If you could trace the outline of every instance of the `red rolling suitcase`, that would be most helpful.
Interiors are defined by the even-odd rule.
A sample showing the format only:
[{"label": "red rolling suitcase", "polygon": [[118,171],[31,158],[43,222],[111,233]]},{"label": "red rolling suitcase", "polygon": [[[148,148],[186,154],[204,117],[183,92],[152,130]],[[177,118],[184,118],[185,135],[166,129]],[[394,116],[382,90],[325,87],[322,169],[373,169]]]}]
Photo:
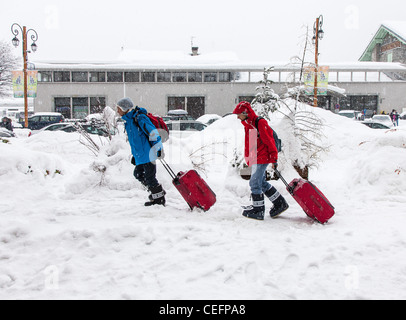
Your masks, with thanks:
[{"label": "red rolling suitcase", "polygon": [[162,164],[171,176],[173,180],[173,184],[177,189],[185,200],[189,206],[192,211],[195,207],[208,211],[216,202],[216,194],[212,190],[196,171],[192,170],[187,172],[181,172],[176,175],[166,162],[167,161],[161,160]]},{"label": "red rolling suitcase", "polygon": [[277,175],[278,175],[287,187],[288,191],[303,209],[308,216],[322,224],[326,223],[333,217],[335,213],[335,209],[333,206],[325,196],[315,185],[308,181],[303,179],[294,179],[289,185],[286,181],[281,175],[279,171],[276,170]]}]

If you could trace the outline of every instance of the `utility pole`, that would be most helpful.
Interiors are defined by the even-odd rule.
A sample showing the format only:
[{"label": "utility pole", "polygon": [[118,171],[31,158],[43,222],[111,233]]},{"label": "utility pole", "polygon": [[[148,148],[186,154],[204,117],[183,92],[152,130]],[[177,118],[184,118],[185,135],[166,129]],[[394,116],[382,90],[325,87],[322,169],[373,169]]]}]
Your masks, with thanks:
[{"label": "utility pole", "polygon": [[318,107],[318,71],[319,65],[318,61],[319,53],[319,40],[322,40],[324,37],[324,31],[322,30],[323,22],[323,17],[321,14],[316,20],[314,27],[314,33],[313,42],[315,46],[315,73],[314,94],[314,107]]}]

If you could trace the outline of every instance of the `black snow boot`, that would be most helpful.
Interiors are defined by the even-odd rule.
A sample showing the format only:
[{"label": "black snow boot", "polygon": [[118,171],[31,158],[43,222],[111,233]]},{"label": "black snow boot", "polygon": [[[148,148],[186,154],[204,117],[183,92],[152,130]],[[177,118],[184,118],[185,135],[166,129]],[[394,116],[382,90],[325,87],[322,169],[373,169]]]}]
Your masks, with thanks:
[{"label": "black snow boot", "polygon": [[270,214],[271,218],[276,218],[279,216],[289,208],[288,204],[282,195],[273,187],[269,190],[265,193],[265,194],[273,204],[274,205],[272,209],[270,210]]},{"label": "black snow boot", "polygon": [[265,206],[264,195],[262,194],[258,195],[252,194],[252,200],[253,202],[252,206],[245,207],[244,209],[243,216],[249,218],[259,220],[264,220],[265,210]]},{"label": "black snow boot", "polygon": [[151,195],[150,194],[149,199],[150,201],[145,203],[146,208],[147,207],[155,205],[161,205],[165,206],[166,201],[165,198],[166,193],[163,189],[161,185],[159,185],[155,187],[150,189]]}]

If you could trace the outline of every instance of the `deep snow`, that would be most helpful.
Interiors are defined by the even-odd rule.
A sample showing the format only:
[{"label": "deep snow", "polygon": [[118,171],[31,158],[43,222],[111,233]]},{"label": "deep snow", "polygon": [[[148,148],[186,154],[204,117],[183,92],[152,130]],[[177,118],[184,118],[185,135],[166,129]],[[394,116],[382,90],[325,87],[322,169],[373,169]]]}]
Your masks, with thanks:
[{"label": "deep snow", "polygon": [[[132,176],[133,167],[130,163],[130,148],[123,136],[116,137],[111,144],[105,142],[98,159],[79,141],[79,135],[58,132],[37,134],[29,138],[21,136],[0,145],[0,299],[387,299],[406,299],[406,124],[395,131],[373,130],[358,123],[317,108],[316,113],[325,120],[324,134],[330,149],[322,158],[318,168],[311,169],[310,178],[326,195],[336,208],[336,215],[325,227],[311,221],[289,195],[279,180],[273,184],[286,196],[291,209],[278,219],[259,222],[242,218],[240,206],[249,202],[249,183],[241,179],[229,164],[235,146],[243,148],[243,128],[234,115],[218,121],[203,132],[183,139],[173,136],[166,146],[167,161],[178,171],[192,168],[191,160],[205,169],[201,172],[218,196],[218,202],[210,212],[190,211],[171,183],[169,176],[159,163],[158,177],[167,191],[168,207],[147,209],[142,206],[148,195]],[[298,177],[281,155],[281,165],[284,176],[289,180]],[[94,168],[107,167],[104,174]]]}]

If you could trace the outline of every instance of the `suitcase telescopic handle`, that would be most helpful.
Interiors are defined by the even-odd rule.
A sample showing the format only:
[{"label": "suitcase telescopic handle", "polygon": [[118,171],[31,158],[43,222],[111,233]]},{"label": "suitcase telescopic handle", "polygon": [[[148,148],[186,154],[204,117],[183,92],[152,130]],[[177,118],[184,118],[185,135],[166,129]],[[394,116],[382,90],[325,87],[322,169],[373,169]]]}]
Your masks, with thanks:
[{"label": "suitcase telescopic handle", "polygon": [[274,170],[276,174],[282,181],[285,185],[286,185],[287,189],[291,195],[294,195],[294,188],[289,185],[288,183],[283,177],[279,171],[280,170],[275,169]]},{"label": "suitcase telescopic handle", "polygon": [[160,160],[162,164],[169,174],[174,181],[177,177],[177,176],[172,169],[164,159],[160,159]]}]

